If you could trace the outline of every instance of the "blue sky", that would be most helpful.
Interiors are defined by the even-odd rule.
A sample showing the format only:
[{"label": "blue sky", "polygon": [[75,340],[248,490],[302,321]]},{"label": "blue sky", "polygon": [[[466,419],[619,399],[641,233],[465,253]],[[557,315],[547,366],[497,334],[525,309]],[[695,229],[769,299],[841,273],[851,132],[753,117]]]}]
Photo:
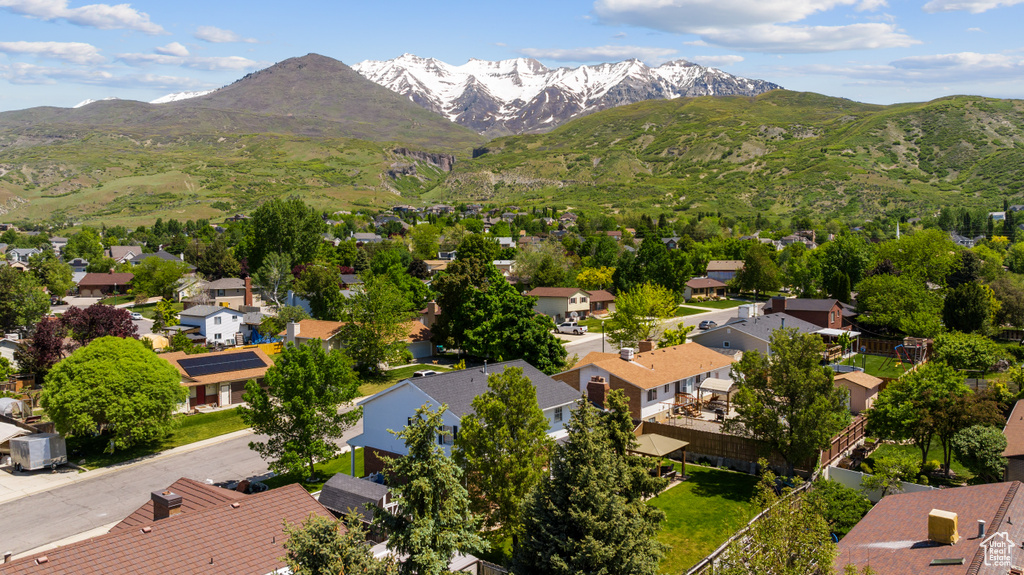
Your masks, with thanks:
[{"label": "blue sky", "polygon": [[171,92],[216,88],[283,59],[315,52],[352,64],[367,59],[389,59],[406,52],[460,64],[471,58],[492,60],[531,56],[552,67],[639,58],[653,65],[680,57],[740,75],[768,80],[789,88],[881,104],[927,100],[951,94],[973,94],[1010,98],[1024,98],[1024,41],[1016,30],[1024,20],[1024,0],[556,0],[412,2],[394,0],[370,2],[293,0],[289,2],[184,0],[122,4],[91,4],[77,0],[0,0],[0,111],[43,105],[71,106],[83,100],[113,97],[150,100]]}]

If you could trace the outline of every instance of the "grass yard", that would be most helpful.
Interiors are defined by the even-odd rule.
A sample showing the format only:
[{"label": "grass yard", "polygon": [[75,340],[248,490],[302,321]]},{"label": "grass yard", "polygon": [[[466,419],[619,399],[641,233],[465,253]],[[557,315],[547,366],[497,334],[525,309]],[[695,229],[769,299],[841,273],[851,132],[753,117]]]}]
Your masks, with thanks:
[{"label": "grass yard", "polygon": [[367,396],[372,395],[390,387],[402,380],[411,377],[417,371],[430,369],[439,372],[450,371],[450,368],[438,365],[428,365],[418,364],[391,370],[386,373],[385,376],[379,379],[373,379],[366,381],[359,386],[359,396]]},{"label": "grass yard", "polygon": [[132,295],[118,295],[105,298],[98,302],[105,305],[115,305],[131,303],[135,301],[135,297]]},{"label": "grass yard", "polygon": [[[306,474],[297,475],[289,474],[275,476],[264,481],[270,488],[274,488],[299,482],[308,492],[312,493],[321,490],[324,483],[334,475],[340,473],[351,474],[351,453],[344,453],[338,457],[327,462],[313,465],[318,477],[318,481],[311,483],[305,483]],[[364,470],[363,449],[358,447],[355,451],[355,459],[356,477],[364,477]]]},{"label": "grass yard", "polygon": [[[136,305],[128,311],[137,312],[147,319],[155,319],[156,311],[156,303],[148,304]],[[183,309],[184,304],[180,302],[176,302],[172,304],[172,309],[180,313]]]},{"label": "grass yard", "polygon": [[[865,462],[869,465],[873,465],[875,459],[893,453],[907,453],[911,455],[918,461],[920,460],[920,452],[915,445],[900,445],[888,443],[882,443]],[[930,481],[930,485],[957,486],[964,481],[968,481],[973,478],[973,474],[964,467],[953,457],[951,461],[951,470],[956,474],[955,481],[938,478]],[[933,439],[928,452],[927,461],[935,460],[941,463],[943,459],[942,447],[937,439]]]},{"label": "grass yard", "polygon": [[687,302],[686,305],[721,310],[728,309],[732,309],[742,305],[750,303],[751,302],[727,299],[726,300],[722,300],[699,302]]},{"label": "grass yard", "polygon": [[858,354],[853,357],[844,361],[843,364],[848,365],[852,365],[865,368],[865,372],[876,377],[885,378],[895,378],[900,376],[908,370],[912,365],[904,363],[899,367],[896,366],[897,359],[871,355]]},{"label": "grass yard", "polygon": [[[691,307],[678,306],[674,317],[679,317],[695,315],[705,313],[713,310],[707,309],[700,309]],[[686,304],[688,306],[691,304]]]},{"label": "grass yard", "polygon": [[663,522],[658,537],[660,541],[672,547],[661,562],[660,572],[674,574],[684,572],[718,547],[749,521],[757,512],[756,506],[749,502],[754,495],[758,477],[726,470],[687,464],[688,480],[679,484],[651,500],[648,504],[663,510],[666,516]]},{"label": "grass yard", "polygon": [[103,437],[95,438],[70,437],[67,441],[69,460],[89,469],[93,469],[117,464],[137,458],[153,455],[166,450],[247,428],[236,409],[230,409],[194,415],[178,415],[180,423],[172,433],[162,440],[149,444],[141,445],[125,450],[119,450],[112,453],[106,453],[107,439]]},{"label": "grass yard", "polygon": [[[594,318],[589,318],[579,322],[579,324],[588,327],[588,333],[603,333],[603,329],[601,324],[602,320]],[[603,320],[607,322],[611,320]]]}]

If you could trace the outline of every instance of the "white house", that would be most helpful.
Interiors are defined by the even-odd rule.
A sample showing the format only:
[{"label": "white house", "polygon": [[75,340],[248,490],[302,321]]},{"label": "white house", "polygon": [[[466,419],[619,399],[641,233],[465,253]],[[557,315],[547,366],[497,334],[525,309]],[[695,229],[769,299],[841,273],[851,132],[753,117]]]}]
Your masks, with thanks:
[{"label": "white house", "polygon": [[434,409],[443,404],[449,407],[442,415],[444,428],[448,435],[439,435],[438,440],[447,455],[451,456],[451,448],[464,416],[472,413],[472,402],[475,397],[488,391],[488,375],[503,372],[509,367],[522,369],[525,376],[529,378],[536,390],[538,404],[548,419],[550,437],[558,440],[567,434],[564,426],[580,394],[571,387],[548,376],[522,360],[516,360],[486,366],[404,380],[363,402],[363,433],[349,441],[349,445],[364,447],[365,473],[369,474],[383,470],[382,456],[399,457],[407,453],[403,440],[388,431],[401,429],[409,424],[417,409],[427,403]]},{"label": "white house", "polygon": [[538,287],[525,294],[526,296],[538,298],[533,308],[535,312],[552,317],[556,323],[566,320],[575,318],[581,320],[587,318],[591,310],[590,293],[584,290],[575,288]]},{"label": "white house", "polygon": [[236,334],[241,333],[243,338],[247,338],[249,334],[248,326],[244,322],[245,314],[227,307],[201,305],[190,308],[179,313],[179,318],[181,325],[199,327],[201,335],[205,337],[208,343],[219,343],[225,345],[234,345],[236,340]]}]

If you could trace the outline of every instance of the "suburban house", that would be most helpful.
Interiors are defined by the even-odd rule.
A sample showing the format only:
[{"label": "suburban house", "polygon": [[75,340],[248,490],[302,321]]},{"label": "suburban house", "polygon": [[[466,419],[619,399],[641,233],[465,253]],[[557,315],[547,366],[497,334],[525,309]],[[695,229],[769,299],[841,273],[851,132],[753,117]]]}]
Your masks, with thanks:
[{"label": "suburban house", "polygon": [[185,300],[186,309],[193,306],[199,301],[208,302],[212,305],[228,307],[236,310],[243,306],[253,306],[251,279],[247,277],[245,279],[235,278],[224,278],[208,282],[201,283],[197,286],[192,286],[191,291],[200,292]]},{"label": "suburban house", "polygon": [[200,334],[206,338],[207,342],[229,346],[242,343],[237,339],[246,339],[249,335],[247,326],[243,323],[244,313],[227,307],[208,305],[197,305],[179,312],[180,325],[198,327]]},{"label": "suburban house", "polygon": [[705,277],[691,278],[685,285],[684,294],[684,300],[689,301],[695,297],[704,299],[711,298],[726,297],[727,285],[721,281]]},{"label": "suburban house", "polygon": [[72,269],[72,273],[79,273],[86,272],[89,262],[83,258],[77,257],[67,262]]},{"label": "suburban house", "polygon": [[375,233],[369,232],[355,232],[350,236],[358,243],[366,244],[369,243],[379,243],[383,242],[383,238],[379,235]]},{"label": "suburban house", "polygon": [[524,295],[530,297],[536,297],[537,301],[534,306],[534,310],[538,313],[552,317],[556,323],[569,319],[583,319],[589,316],[590,310],[590,293],[584,290],[575,288],[537,287]]},{"label": "suburban house", "polygon": [[20,349],[21,345],[19,341],[17,333],[13,333],[0,338],[0,357],[7,359],[13,368],[18,369],[18,364],[15,358],[15,353]]},{"label": "suburban house", "polygon": [[105,250],[104,255],[111,258],[117,263],[124,263],[129,261],[136,257],[143,254],[143,248],[140,246],[111,246]]},{"label": "suburban house", "polygon": [[661,240],[668,250],[673,250],[678,249],[681,241],[681,237],[671,237],[667,238],[663,238]]},{"label": "suburban house", "polygon": [[[325,351],[343,348],[340,335],[344,323],[340,322],[309,319],[305,319],[298,322],[289,323],[284,331],[279,334],[284,337],[284,342],[300,345],[308,341],[319,340]],[[420,321],[411,321],[406,323],[407,333],[405,340],[408,348],[414,359],[425,359],[434,355],[433,345],[430,341],[431,333],[428,327]]]},{"label": "suburban house", "polygon": [[834,383],[836,387],[841,387],[849,391],[848,407],[852,414],[858,414],[871,408],[880,391],[883,380],[859,370],[855,370],[847,372],[839,372],[834,374]]},{"label": "suburban house", "polygon": [[607,312],[615,312],[615,296],[606,290],[588,290],[590,297],[590,315],[602,315]]},{"label": "suburban house", "polygon": [[1024,400],[1018,400],[1015,405],[1004,427],[1003,432],[1007,442],[1007,446],[1002,455],[1008,460],[1007,466],[1004,473],[1004,481],[1019,481],[1024,480]]},{"label": "suburban house", "polygon": [[83,297],[102,297],[112,294],[124,294],[129,288],[134,275],[130,273],[111,273],[86,273],[82,279],[78,283],[79,294]]},{"label": "suburban house", "polygon": [[522,360],[517,360],[457,371],[442,373],[404,380],[362,402],[363,414],[363,433],[349,441],[349,445],[363,447],[366,474],[382,471],[384,466],[380,456],[398,457],[406,455],[405,443],[388,431],[404,428],[420,406],[428,404],[435,408],[446,404],[447,410],[442,414],[444,429],[450,433],[437,438],[448,456],[464,415],[472,413],[473,398],[488,391],[488,375],[503,372],[509,367],[522,369],[523,373],[535,386],[538,405],[548,419],[550,436],[557,440],[568,434],[564,429],[574,404],[581,397],[577,390],[545,374]]},{"label": "suburban house", "polygon": [[167,361],[181,373],[181,385],[189,388],[189,399],[187,405],[182,405],[181,411],[187,411],[203,406],[222,407],[243,403],[244,388],[247,381],[253,379],[261,384],[268,368],[275,364],[259,347],[239,349],[190,355],[183,352],[160,353],[159,357]]},{"label": "suburban house", "polygon": [[744,268],[744,262],[741,260],[710,260],[707,266],[706,273],[706,277],[716,280],[723,283],[727,283],[733,279],[738,271]]},{"label": "suburban house", "polygon": [[[1007,561],[1012,557],[1019,557],[1019,552],[1010,552],[1024,537],[1024,493],[1020,482],[1015,481],[890,495],[883,497],[839,543],[835,566],[838,574],[850,563],[859,571],[869,565],[874,573],[885,575],[953,574],[958,575],[1005,575],[1018,572],[1009,565],[1019,565],[1017,561]],[[1006,562],[992,561],[998,557],[1006,557]]]},{"label": "suburban house", "polygon": [[849,330],[851,326],[849,319],[855,315],[853,308],[842,303],[835,299],[821,299],[799,298],[774,297],[764,305],[763,311],[764,315],[783,313],[803,320],[824,328],[839,330]]},{"label": "suburban house", "polygon": [[389,487],[365,478],[358,478],[342,473],[337,473],[328,480],[323,486],[318,501],[336,516],[340,518],[353,512],[359,515],[360,519],[367,531],[368,539],[376,543],[386,540],[382,533],[375,529],[371,525],[374,515],[373,504],[389,510],[394,508],[397,504],[392,501]]},{"label": "suburban house", "polygon": [[[155,257],[167,261],[183,262],[183,256],[177,256],[162,249],[154,253],[148,253],[140,254],[130,259],[131,266],[139,265],[144,260]],[[186,263],[187,268],[189,273],[193,272],[196,270],[195,266]]]},{"label": "suburban house", "polygon": [[491,263],[502,273],[502,275],[507,277],[512,274],[513,268],[515,264],[515,260],[495,260]]},{"label": "suburban house", "polygon": [[68,238],[64,237],[56,236],[50,237],[50,244],[53,248],[56,254],[60,255],[62,251],[68,242]]},{"label": "suburban house", "polygon": [[767,355],[772,354],[769,343],[772,333],[781,328],[796,328],[801,334],[818,332],[821,328],[804,320],[784,314],[777,314],[762,316],[743,316],[749,308],[741,306],[740,317],[732,319],[722,325],[702,332],[690,333],[688,337],[692,341],[709,348],[717,348],[747,352],[755,350]]},{"label": "suburban house", "polygon": [[0,564],[1,575],[124,575],[144,573],[150,575],[177,575],[183,573],[227,573],[245,575],[266,575],[286,572],[284,561],[285,523],[300,524],[311,515],[333,518],[330,512],[297,483],[250,495],[187,479],[179,479],[169,487],[150,493],[150,500],[105,534],[35,553]]},{"label": "suburban house", "polygon": [[648,421],[662,421],[669,416],[676,394],[692,394],[702,381],[708,378],[729,380],[732,358],[693,342],[655,350],[650,342],[641,342],[640,352],[636,353],[630,348],[624,348],[618,353],[590,352],[571,369],[552,377],[571,386],[579,393],[588,393],[589,383],[596,382],[600,385],[606,384],[611,389],[622,389],[628,398],[633,418]]},{"label": "suburban house", "polygon": [[30,257],[41,253],[41,250],[34,248],[11,248],[6,253],[8,262],[18,262],[27,264]]}]

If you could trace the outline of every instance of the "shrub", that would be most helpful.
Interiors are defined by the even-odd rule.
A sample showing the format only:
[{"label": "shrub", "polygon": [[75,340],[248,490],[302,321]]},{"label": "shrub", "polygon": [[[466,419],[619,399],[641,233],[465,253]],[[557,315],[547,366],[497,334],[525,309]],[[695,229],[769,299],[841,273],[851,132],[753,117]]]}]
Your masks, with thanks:
[{"label": "shrub", "polygon": [[867,497],[857,490],[844,486],[835,481],[825,480],[820,480],[814,483],[813,488],[807,496],[807,501],[821,506],[824,517],[829,525],[831,532],[840,537],[845,536],[867,513],[871,508],[871,504]]},{"label": "shrub", "polygon": [[921,471],[923,475],[927,476],[938,470],[941,466],[940,462],[936,460],[929,460],[922,466]]},{"label": "shrub", "polygon": [[862,462],[860,466],[860,471],[863,473],[870,474],[874,473],[872,467],[865,462]]}]

